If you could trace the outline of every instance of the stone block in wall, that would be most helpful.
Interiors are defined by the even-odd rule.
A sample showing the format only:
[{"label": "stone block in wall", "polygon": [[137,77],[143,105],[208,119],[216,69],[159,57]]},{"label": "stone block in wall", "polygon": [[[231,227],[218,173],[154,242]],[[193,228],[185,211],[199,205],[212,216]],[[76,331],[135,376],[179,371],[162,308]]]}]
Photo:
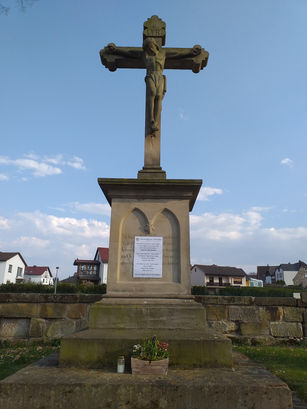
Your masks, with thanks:
[{"label": "stone block in wall", "polygon": [[23,339],[28,338],[29,334],[29,329],[30,319],[21,318],[17,319],[11,318],[1,318],[0,321],[0,338],[4,339],[13,338],[21,338]]},{"label": "stone block in wall", "polygon": [[250,296],[219,296],[218,298],[218,302],[219,304],[234,305],[253,305],[254,303],[254,297]]},{"label": "stone block in wall", "polygon": [[44,337],[46,330],[46,322],[44,319],[40,318],[32,318],[30,322],[29,334],[30,338],[40,338]]},{"label": "stone block in wall", "polygon": [[304,337],[306,337],[307,339],[307,323],[304,323],[303,326],[303,331]]},{"label": "stone block in wall", "polygon": [[264,309],[264,318],[268,321],[281,321],[283,318],[283,313],[284,311],[282,307],[278,306],[265,306]]},{"label": "stone block in wall", "polygon": [[268,321],[264,321],[260,322],[241,322],[240,325],[240,332],[242,336],[258,336],[269,335],[270,333],[270,326]]},{"label": "stone block in wall", "polygon": [[26,318],[37,317],[38,315],[38,304],[32,303],[5,303],[0,305],[0,317],[15,318],[22,318],[22,317]]},{"label": "stone block in wall", "polygon": [[227,310],[225,305],[207,305],[205,308],[206,312],[206,316],[208,321],[218,321],[222,320],[227,319]]},{"label": "stone block in wall", "polygon": [[306,307],[307,305],[307,292],[302,292],[301,295],[301,300]]},{"label": "stone block in wall", "polygon": [[220,333],[228,334],[237,330],[238,326],[239,325],[234,322],[225,320],[220,320],[222,321],[208,321],[208,326],[216,331]]},{"label": "stone block in wall", "polygon": [[307,323],[307,311],[306,309],[303,313],[303,322],[306,323]]},{"label": "stone block in wall", "polygon": [[52,319],[53,318],[65,318],[66,316],[67,308],[67,304],[61,303],[41,303],[43,304],[39,304],[39,317],[44,318],[48,318]]},{"label": "stone block in wall", "polygon": [[262,321],[263,317],[261,315],[261,311],[258,307],[250,306],[229,306],[228,309],[228,318],[230,321],[251,322],[257,322]]},{"label": "stone block in wall", "polygon": [[67,305],[67,311],[66,313],[68,318],[73,319],[79,319],[84,318],[87,316],[88,310],[88,305],[86,304],[71,304]]},{"label": "stone block in wall", "polygon": [[284,319],[285,321],[296,322],[302,322],[303,318],[302,309],[293,307],[284,307]]},{"label": "stone block in wall", "polygon": [[81,318],[83,319],[76,320],[75,323],[75,332],[77,332],[88,328],[89,323],[88,319]]},{"label": "stone block in wall", "polygon": [[295,338],[302,338],[303,336],[303,330],[302,325],[301,323],[293,322],[271,322],[270,324],[270,328],[272,336],[277,337],[288,338],[286,337]]},{"label": "stone block in wall", "polygon": [[56,339],[61,338],[64,336],[69,335],[75,332],[76,330],[76,326],[74,321],[66,319],[62,319],[58,320],[54,320],[50,325],[45,335],[49,338]]},{"label": "stone block in wall", "polygon": [[291,297],[255,297],[254,302],[255,305],[262,306],[294,306],[294,308],[297,304],[297,300]]}]

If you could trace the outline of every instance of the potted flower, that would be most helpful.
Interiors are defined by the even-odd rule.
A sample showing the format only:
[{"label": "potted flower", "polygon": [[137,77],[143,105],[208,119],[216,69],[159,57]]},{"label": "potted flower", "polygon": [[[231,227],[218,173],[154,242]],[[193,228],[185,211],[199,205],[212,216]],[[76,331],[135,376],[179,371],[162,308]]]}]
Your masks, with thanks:
[{"label": "potted flower", "polygon": [[133,353],[131,358],[131,362],[132,374],[145,374],[166,375],[168,370],[168,344],[164,342],[159,341],[155,335],[153,338],[145,339],[142,344],[137,344],[133,346]]}]

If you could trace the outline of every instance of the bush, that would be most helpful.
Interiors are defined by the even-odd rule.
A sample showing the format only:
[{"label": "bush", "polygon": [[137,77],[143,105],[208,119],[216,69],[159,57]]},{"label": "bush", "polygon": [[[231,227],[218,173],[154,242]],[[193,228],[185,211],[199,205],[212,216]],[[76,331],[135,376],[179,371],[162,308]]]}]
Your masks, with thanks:
[{"label": "bush", "polygon": [[298,290],[294,288],[280,287],[228,287],[214,288],[210,288],[203,286],[192,286],[192,295],[206,295],[213,294],[211,295],[234,296],[243,296],[266,297],[293,297],[293,293],[299,291],[301,293],[302,289]]},{"label": "bush", "polygon": [[[30,283],[11,283],[7,284],[0,284],[0,293],[33,293],[54,294],[54,287],[40,284]],[[64,283],[59,283],[56,290],[57,294],[74,294],[78,293],[95,294],[106,294],[106,284],[94,285],[79,285]]]}]

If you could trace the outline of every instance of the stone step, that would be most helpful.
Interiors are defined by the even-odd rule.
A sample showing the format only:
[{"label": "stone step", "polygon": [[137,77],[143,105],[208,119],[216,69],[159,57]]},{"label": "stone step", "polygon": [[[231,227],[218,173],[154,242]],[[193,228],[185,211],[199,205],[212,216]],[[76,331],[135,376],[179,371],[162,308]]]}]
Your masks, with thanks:
[{"label": "stone step", "polygon": [[143,339],[156,335],[159,340],[169,343],[170,365],[179,368],[208,367],[231,367],[232,363],[231,346],[231,341],[222,335],[216,333],[208,329],[204,330],[186,329],[150,329],[91,329],[68,336],[62,339],[60,355],[60,367],[102,368],[115,368],[118,356],[123,355],[127,357],[131,355],[134,344],[141,343]]},{"label": "stone step", "polygon": [[293,409],[291,392],[285,383],[261,367],[241,358],[235,359],[234,368],[226,368],[183,370],[176,370],[170,369],[167,376],[120,374],[98,370],[58,368],[57,356],[53,356],[25,368],[0,382],[0,405],[1,409],[115,409],[257,409]]}]

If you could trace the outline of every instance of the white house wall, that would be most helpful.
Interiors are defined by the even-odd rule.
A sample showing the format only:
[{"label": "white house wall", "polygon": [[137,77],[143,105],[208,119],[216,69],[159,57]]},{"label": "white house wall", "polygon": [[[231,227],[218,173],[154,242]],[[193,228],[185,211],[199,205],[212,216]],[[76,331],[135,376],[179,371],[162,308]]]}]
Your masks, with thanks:
[{"label": "white house wall", "polygon": [[4,275],[6,266],[6,262],[4,261],[2,262],[0,262],[0,284],[3,284],[4,282]]},{"label": "white house wall", "polygon": [[197,267],[193,267],[191,273],[191,284],[192,286],[196,285],[203,286],[205,285],[205,275],[203,271],[202,271]]},{"label": "white house wall", "polygon": [[108,267],[108,263],[102,263],[101,265],[102,275],[101,280],[100,282],[104,284],[107,284],[107,277]]},{"label": "white house wall", "polygon": [[[7,283],[8,281],[11,283],[16,283],[16,281],[17,271],[18,267],[22,268],[22,278],[24,277],[24,273],[25,265],[24,263],[18,254],[17,254],[5,262],[5,267],[4,272],[3,279],[2,283]],[[9,271],[9,265],[12,265],[12,271],[11,273],[7,272]]]},{"label": "white house wall", "polygon": [[284,271],[284,280],[286,285],[293,285],[293,280],[296,275],[298,271]]}]

